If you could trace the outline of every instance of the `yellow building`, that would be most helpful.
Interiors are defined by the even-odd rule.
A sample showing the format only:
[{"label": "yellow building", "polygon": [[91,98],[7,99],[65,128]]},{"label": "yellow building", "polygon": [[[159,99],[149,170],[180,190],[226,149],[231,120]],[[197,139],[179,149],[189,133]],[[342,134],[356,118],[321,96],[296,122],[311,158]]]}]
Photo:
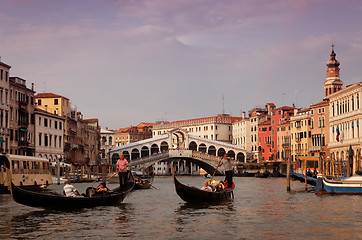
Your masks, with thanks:
[{"label": "yellow building", "polygon": [[291,144],[291,149],[292,161],[296,161],[299,157],[304,156],[308,156],[309,151],[309,147],[311,144],[311,117],[310,108],[296,111],[295,115],[290,117],[290,122]]},{"label": "yellow building", "polygon": [[35,96],[37,107],[37,108],[57,115],[63,117],[69,117],[70,110],[70,106],[69,99],[60,95],[59,95],[52,93],[40,93]]}]

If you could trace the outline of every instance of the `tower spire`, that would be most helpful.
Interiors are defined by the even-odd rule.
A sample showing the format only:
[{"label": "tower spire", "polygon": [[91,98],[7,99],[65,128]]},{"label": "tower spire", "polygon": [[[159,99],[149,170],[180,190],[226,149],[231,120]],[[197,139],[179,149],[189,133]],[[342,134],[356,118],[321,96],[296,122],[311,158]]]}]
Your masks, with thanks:
[{"label": "tower spire", "polygon": [[329,95],[338,91],[342,89],[343,83],[342,79],[341,81],[339,73],[340,69],[339,67],[340,63],[336,58],[336,55],[334,51],[334,44],[331,45],[332,49],[329,61],[326,62],[327,67],[326,72],[326,79],[324,82],[325,99],[326,97],[327,99]]}]

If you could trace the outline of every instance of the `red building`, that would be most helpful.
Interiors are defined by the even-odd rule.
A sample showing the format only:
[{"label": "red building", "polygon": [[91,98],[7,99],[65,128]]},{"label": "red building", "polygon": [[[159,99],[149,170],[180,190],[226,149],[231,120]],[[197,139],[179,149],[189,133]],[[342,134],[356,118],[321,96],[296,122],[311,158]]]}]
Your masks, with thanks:
[{"label": "red building", "polygon": [[258,129],[258,138],[259,136],[258,143],[259,159],[261,162],[268,161],[270,160],[272,153],[272,139],[271,135],[272,129],[271,124],[271,120],[269,120],[259,124]]},{"label": "red building", "polygon": [[285,128],[285,124],[289,122],[290,116],[293,116],[295,107],[284,106],[273,110],[272,116],[271,119],[271,146],[272,144],[271,156],[269,160],[274,161],[275,161],[281,158],[280,156],[285,154],[281,154],[282,151],[285,152],[290,149],[281,149],[280,146],[284,143],[285,146],[285,139],[281,136],[284,134],[277,134],[286,130]]}]

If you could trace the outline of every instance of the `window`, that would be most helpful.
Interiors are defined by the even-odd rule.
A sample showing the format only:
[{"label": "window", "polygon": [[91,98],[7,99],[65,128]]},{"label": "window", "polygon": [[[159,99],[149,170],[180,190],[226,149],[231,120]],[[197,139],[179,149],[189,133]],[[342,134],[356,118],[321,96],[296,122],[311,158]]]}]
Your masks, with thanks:
[{"label": "window", "polygon": [[54,121],[54,128],[57,129],[58,127],[58,121]]},{"label": "window", "polygon": [[54,99],[54,105],[58,105],[58,99]]},{"label": "window", "polygon": [[44,127],[47,127],[48,125],[48,119],[44,118]]},{"label": "window", "polygon": [[39,125],[41,125],[41,117],[39,117]]},{"label": "window", "polygon": [[40,147],[42,143],[41,139],[42,141],[42,135],[43,134],[39,133],[39,145]]},{"label": "window", "polygon": [[38,106],[41,106],[41,99],[38,99],[38,104],[37,102]]},{"label": "window", "polygon": [[48,146],[48,136],[46,135],[44,135],[44,146]]}]

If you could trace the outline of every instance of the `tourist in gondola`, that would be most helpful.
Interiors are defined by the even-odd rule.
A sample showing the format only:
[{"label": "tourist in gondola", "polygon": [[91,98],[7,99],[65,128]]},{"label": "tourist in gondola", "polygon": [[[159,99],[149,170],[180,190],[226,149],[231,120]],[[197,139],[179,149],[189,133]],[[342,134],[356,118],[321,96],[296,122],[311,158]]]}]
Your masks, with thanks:
[{"label": "tourist in gondola", "polygon": [[65,186],[63,188],[64,194],[68,197],[81,197],[81,196],[77,189],[72,185],[71,184],[70,180],[67,179],[65,182]]},{"label": "tourist in gondola", "polygon": [[225,188],[224,183],[223,185],[223,181],[220,181],[216,187],[215,188],[215,192],[219,192],[224,190]]},{"label": "tourist in gondola", "polygon": [[120,154],[120,159],[118,160],[116,165],[119,172],[118,171],[120,185],[120,189],[123,190],[125,189],[125,185],[127,180],[128,174],[127,168],[129,164],[127,160],[127,159],[124,158],[124,154]]},{"label": "tourist in gondola", "polygon": [[105,182],[101,182],[100,184],[96,189],[96,193],[103,193],[101,194],[106,193],[110,190],[107,188],[107,187]]},{"label": "tourist in gondola", "polygon": [[220,163],[218,166],[219,168],[222,164],[223,165],[225,173],[225,179],[227,182],[227,188],[232,188],[232,183],[233,183],[232,179],[233,173],[233,167],[232,163],[230,159],[227,155],[228,154],[224,154]]},{"label": "tourist in gondola", "polygon": [[205,181],[204,185],[205,186],[200,189],[202,190],[212,192],[213,191],[211,187],[209,186],[208,181]]}]

